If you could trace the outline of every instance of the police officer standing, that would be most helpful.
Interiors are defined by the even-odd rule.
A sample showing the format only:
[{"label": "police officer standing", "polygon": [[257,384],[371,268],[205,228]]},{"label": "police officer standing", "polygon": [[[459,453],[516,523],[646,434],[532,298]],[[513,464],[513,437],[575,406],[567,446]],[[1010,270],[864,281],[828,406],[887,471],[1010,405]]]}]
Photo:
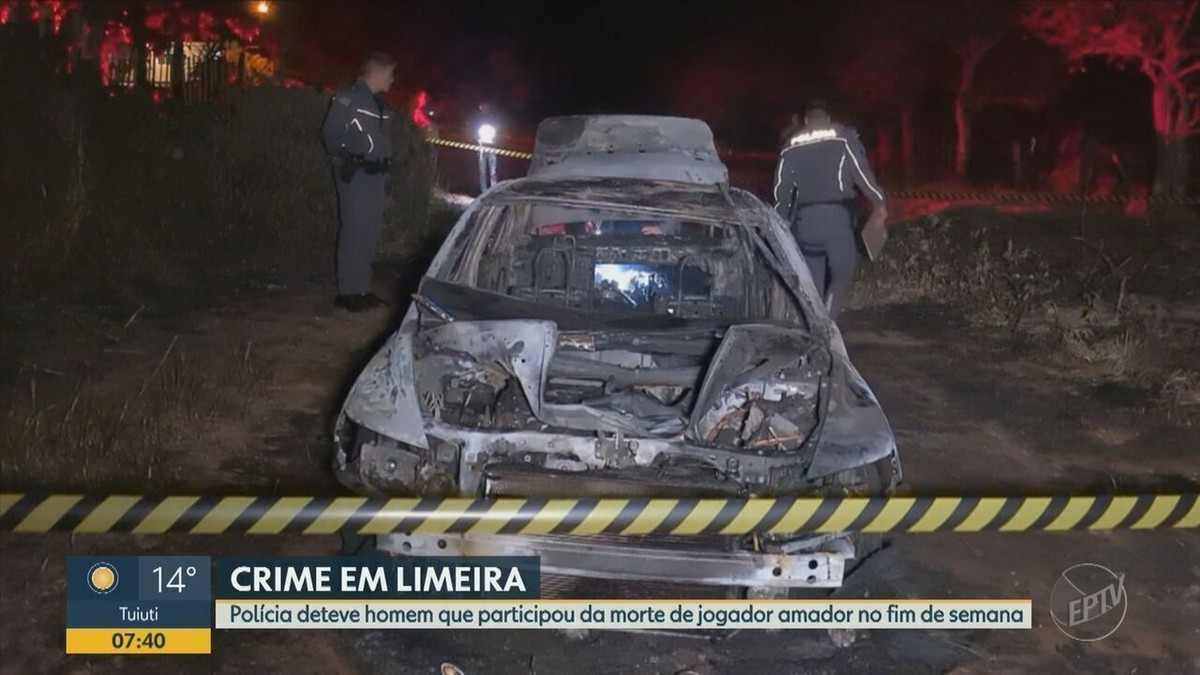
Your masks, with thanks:
[{"label": "police officer standing", "polygon": [[322,140],[331,159],[337,192],[340,223],[336,259],[338,294],[334,304],[351,312],[359,312],[383,306],[387,303],[371,292],[372,263],[382,230],[386,198],[386,175],[390,167],[392,111],[380,97],[392,86],[395,61],[383,53],[373,53],[366,58],[357,82],[334,95],[322,127]]},{"label": "police officer standing", "polygon": [[882,228],[887,216],[883,192],[868,164],[865,151],[854,129],[834,123],[823,104],[813,103],[805,112],[803,125],[786,141],[780,157],[774,194],[777,211],[789,224],[832,317],[836,318],[852,278],[857,254],[853,221],[855,188],[874,206],[866,227]]}]

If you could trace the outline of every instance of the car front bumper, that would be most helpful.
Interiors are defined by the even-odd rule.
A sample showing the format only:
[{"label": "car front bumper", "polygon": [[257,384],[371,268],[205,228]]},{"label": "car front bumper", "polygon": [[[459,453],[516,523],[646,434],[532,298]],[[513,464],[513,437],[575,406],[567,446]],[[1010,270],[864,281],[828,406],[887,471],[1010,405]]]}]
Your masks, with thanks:
[{"label": "car front bumper", "polygon": [[[750,597],[771,597],[781,595],[794,588],[835,588],[841,586],[847,561],[855,556],[853,544],[847,535],[811,539],[814,549],[796,553],[743,551],[708,540],[683,541],[679,538],[541,535],[468,534],[388,534],[377,537],[377,547],[385,553],[408,556],[537,556],[544,574],[621,581],[653,581],[687,585],[743,587]],[[734,543],[731,538],[721,538],[727,543]]]}]

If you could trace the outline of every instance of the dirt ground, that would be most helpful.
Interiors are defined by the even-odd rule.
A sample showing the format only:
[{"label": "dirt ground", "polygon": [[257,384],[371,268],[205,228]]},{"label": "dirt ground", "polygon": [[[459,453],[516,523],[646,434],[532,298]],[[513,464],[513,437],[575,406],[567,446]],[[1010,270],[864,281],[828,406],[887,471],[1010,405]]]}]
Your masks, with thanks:
[{"label": "dirt ground", "polygon": [[[1132,673],[1200,671],[1200,536],[1162,529],[1152,532],[933,534],[895,538],[848,583],[845,593],[887,597],[1029,597],[1034,607],[1033,630],[948,632],[884,631],[864,634],[849,648],[835,648],[823,633],[762,633],[673,636],[603,633],[575,641],[551,632],[220,631],[210,657],[90,657],[63,655],[63,556],[75,554],[316,554],[337,552],[339,540],[325,537],[0,536],[0,671],[6,673],[175,672],[432,673],[446,660],[470,674],[675,673],[993,672]],[[1140,221],[1112,217],[1109,226],[1164,250],[1136,274],[1097,272],[1098,299],[1079,300],[1087,322],[1044,330],[1050,304],[1058,317],[1076,314],[1070,290],[1052,298],[1015,296],[1028,304],[1013,331],[1011,302],[990,313],[976,295],[936,303],[937,282],[911,275],[924,259],[901,238],[889,254],[899,267],[869,270],[840,322],[852,359],[876,391],[895,429],[910,494],[1025,494],[1196,490],[1200,484],[1200,447],[1194,391],[1200,305],[1194,256],[1197,231],[1130,232]],[[6,491],[29,489],[128,491],[299,494],[340,492],[328,473],[330,423],[353,376],[396,323],[398,312],[353,316],[335,311],[327,288],[300,284],[128,307],[25,307],[6,312],[10,325],[3,338],[0,485]],[[1102,642],[1080,643],[1060,634],[1049,617],[1050,590],[1061,570],[1086,561],[1126,573],[1129,613],[1117,633]],[[952,216],[954,238],[986,220],[990,233],[1063,254],[1085,273],[1109,265],[1076,242],[1073,216],[970,214]],[[402,305],[415,270],[390,268],[377,275],[377,289]],[[1132,258],[1128,244],[1092,231],[1086,238]],[[1126,337],[1116,353],[1102,349],[1113,330]],[[1092,320],[1119,299],[1119,317]]]}]

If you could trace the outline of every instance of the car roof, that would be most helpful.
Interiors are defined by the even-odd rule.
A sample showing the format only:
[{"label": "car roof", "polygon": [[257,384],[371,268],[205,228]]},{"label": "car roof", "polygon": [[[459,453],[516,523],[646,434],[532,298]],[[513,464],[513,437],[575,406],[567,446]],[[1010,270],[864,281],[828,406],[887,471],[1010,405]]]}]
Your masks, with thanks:
[{"label": "car roof", "polygon": [[528,176],[540,178],[626,178],[650,180],[665,180],[706,185],[728,184],[728,171],[717,154],[711,129],[701,120],[677,117],[636,115],[556,116],[546,119],[539,125]]},{"label": "car roof", "polygon": [[634,210],[643,213],[671,216],[718,223],[758,220],[766,207],[757,198],[742,190],[732,188],[729,193],[732,205],[719,187],[684,182],[622,178],[525,178],[504,183],[483,197],[481,202],[486,205],[503,205],[524,202],[536,202],[595,209]]}]

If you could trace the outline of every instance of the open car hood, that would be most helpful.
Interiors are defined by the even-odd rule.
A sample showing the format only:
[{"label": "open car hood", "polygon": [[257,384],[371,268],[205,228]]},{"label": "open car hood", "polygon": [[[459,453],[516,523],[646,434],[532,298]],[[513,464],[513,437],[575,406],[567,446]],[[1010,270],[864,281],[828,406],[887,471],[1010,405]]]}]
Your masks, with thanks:
[{"label": "open car hood", "polygon": [[[423,399],[452,398],[447,392],[479,392],[476,401],[494,399],[513,380],[518,383],[529,413],[546,427],[579,432],[679,439],[769,453],[798,451],[816,431],[822,388],[829,369],[829,352],[800,330],[762,324],[731,325],[719,332],[671,317],[658,317],[676,325],[672,328],[651,321],[635,327],[617,322],[565,333],[557,322],[541,318],[456,320],[421,330],[416,341],[420,346],[414,371]],[[692,350],[702,364],[690,367],[625,368],[588,357],[605,350],[603,342],[619,342],[622,352],[636,351],[640,340],[645,351],[659,353]],[[596,396],[578,402],[566,403],[547,400],[554,379],[602,383]],[[653,399],[640,385],[687,389],[686,403],[669,404]],[[456,400],[469,399],[469,394],[456,396]]]}]

